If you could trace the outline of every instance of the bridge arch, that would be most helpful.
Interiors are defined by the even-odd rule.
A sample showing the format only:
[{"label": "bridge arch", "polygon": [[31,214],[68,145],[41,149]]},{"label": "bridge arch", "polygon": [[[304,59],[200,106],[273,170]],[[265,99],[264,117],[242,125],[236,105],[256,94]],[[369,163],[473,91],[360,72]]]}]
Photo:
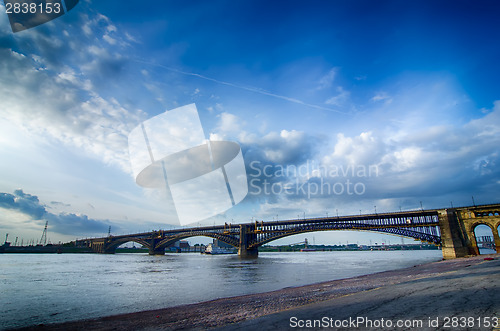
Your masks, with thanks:
[{"label": "bridge arch", "polygon": [[159,249],[163,249],[172,245],[176,242],[188,238],[201,236],[217,239],[225,243],[237,248],[239,247],[239,240],[233,236],[225,235],[217,233],[213,233],[193,234],[190,233],[186,234],[180,234],[176,236],[172,237],[168,237],[164,239],[157,243],[156,248]]},{"label": "bridge arch", "polygon": [[[478,255],[483,254],[491,254],[490,250],[496,250],[495,245],[495,230],[494,225],[487,222],[482,221],[478,221],[471,224],[470,229],[471,236],[470,240],[473,248]],[[484,247],[489,246],[491,247]]]},{"label": "bridge arch", "polygon": [[122,238],[114,240],[106,246],[106,250],[114,252],[119,246],[128,242],[135,242],[147,248],[151,248],[149,247],[151,246],[149,242],[141,238],[131,237],[125,237],[127,238]]},{"label": "bridge arch", "polygon": [[[490,223],[486,221],[482,220],[477,220],[469,225],[468,231],[469,231],[472,233],[474,233],[475,230],[478,226],[482,225],[486,226],[493,231],[494,226]],[[500,221],[499,224],[500,226]]]},{"label": "bridge arch", "polygon": [[307,233],[319,232],[332,231],[351,231],[370,232],[388,234],[418,240],[432,244],[439,245],[440,241],[436,238],[420,232],[409,229],[393,228],[388,228],[384,229],[371,229],[367,230],[357,229],[316,229],[302,230],[299,232],[289,233],[285,233],[277,235],[271,236],[252,245],[249,246],[252,248],[256,248],[266,244],[273,241],[287,237]]}]

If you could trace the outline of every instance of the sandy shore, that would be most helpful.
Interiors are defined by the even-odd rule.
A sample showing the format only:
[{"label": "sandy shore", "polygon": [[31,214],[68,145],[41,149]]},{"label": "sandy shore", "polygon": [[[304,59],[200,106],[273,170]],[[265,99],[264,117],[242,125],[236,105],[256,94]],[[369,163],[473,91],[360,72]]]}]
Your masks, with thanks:
[{"label": "sandy shore", "polygon": [[[485,260],[485,256],[481,256],[443,261],[416,266],[409,268],[291,288],[271,292],[220,299],[202,303],[87,320],[29,327],[21,330],[163,330],[220,328],[227,330],[248,330],[252,329],[269,330],[298,329],[292,327],[290,318],[294,318],[296,327],[310,320],[329,318],[333,321],[356,318],[362,316],[373,320],[383,318],[387,320],[407,319],[422,320],[423,329],[440,329],[445,321],[446,316],[471,317],[476,318],[474,327],[470,328],[475,330],[482,329],[492,330],[492,328],[476,328],[484,317],[500,317],[500,255],[487,256],[494,260]],[[433,319],[440,318],[438,328],[429,327],[429,318]],[[397,329],[381,327],[381,330]],[[354,329],[351,324],[346,330]],[[449,328],[455,330],[460,328]]]}]

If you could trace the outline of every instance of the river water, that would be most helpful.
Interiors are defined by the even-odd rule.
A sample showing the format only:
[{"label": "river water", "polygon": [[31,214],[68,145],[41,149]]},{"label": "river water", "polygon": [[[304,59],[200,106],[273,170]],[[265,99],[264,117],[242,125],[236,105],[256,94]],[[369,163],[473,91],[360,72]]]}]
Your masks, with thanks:
[{"label": "river water", "polygon": [[171,254],[163,256],[150,256],[146,254],[117,254],[113,255],[95,254],[0,254],[0,329],[81,319],[167,307],[210,300],[218,298],[270,291],[284,288],[402,268],[442,259],[441,250],[429,251],[375,251],[260,253],[258,259],[243,260],[234,255],[220,255],[214,256],[191,253]]}]

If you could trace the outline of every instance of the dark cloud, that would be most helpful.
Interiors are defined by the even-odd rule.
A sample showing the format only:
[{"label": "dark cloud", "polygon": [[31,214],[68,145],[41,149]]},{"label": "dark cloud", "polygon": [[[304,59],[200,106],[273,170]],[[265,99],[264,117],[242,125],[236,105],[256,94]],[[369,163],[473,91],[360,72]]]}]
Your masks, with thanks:
[{"label": "dark cloud", "polygon": [[14,191],[14,194],[4,193],[0,193],[0,207],[16,210],[25,214],[29,216],[33,219],[42,219],[47,212],[44,206],[39,203],[38,197],[25,193],[20,189]]},{"label": "dark cloud", "polygon": [[61,202],[57,201],[52,201],[49,203],[53,206],[54,206],[70,207],[72,205]]},{"label": "dark cloud", "polygon": [[[0,208],[14,210],[22,213],[28,216],[33,220],[48,221],[52,232],[56,232],[61,234],[78,236],[95,234],[100,235],[107,232],[109,226],[113,224],[109,220],[98,220],[89,218],[87,215],[78,215],[71,213],[65,213],[55,214],[47,211],[47,207],[40,202],[37,196],[26,193],[21,189],[16,189],[13,194],[7,193],[0,193]],[[121,227],[113,225],[113,228],[118,231]],[[57,201],[56,204],[64,204]]]},{"label": "dark cloud", "polygon": [[311,158],[312,155],[315,155],[320,139],[304,132],[292,130],[293,131],[282,130],[280,133],[272,132],[252,142],[252,146],[260,151],[264,160],[279,164],[287,165],[289,164],[298,165]]},{"label": "dark cloud", "polygon": [[244,157],[250,193],[246,200],[260,199],[264,199],[272,203],[277,201],[278,195],[265,193],[273,187],[279,191],[295,176],[294,169],[311,159],[316,152],[317,147],[321,139],[304,133],[305,132],[289,131],[284,130],[280,133],[273,132],[259,138],[247,139],[241,146]]},{"label": "dark cloud", "polygon": [[107,232],[108,228],[111,224],[109,221],[97,220],[89,218],[87,215],[78,215],[71,213],[63,213],[57,214],[47,213],[44,219],[48,221],[51,226],[51,231],[56,231],[62,234],[72,235],[93,234],[101,235]]}]

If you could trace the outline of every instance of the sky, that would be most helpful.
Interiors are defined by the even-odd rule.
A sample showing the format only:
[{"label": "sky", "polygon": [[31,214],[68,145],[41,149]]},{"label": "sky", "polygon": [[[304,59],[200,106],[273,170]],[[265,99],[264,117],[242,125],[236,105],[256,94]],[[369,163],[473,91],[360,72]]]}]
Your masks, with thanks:
[{"label": "sky", "polygon": [[[48,220],[51,242],[106,235],[110,225],[112,235],[179,227],[172,196],[137,184],[131,164],[127,136],[142,123],[169,110],[195,103],[206,139],[236,142],[242,149],[249,194],[232,208],[188,226],[366,213],[453,207],[500,202],[500,158],[500,37],[500,4],[496,1],[166,1],[131,2],[82,0],[69,12],[51,22],[13,34],[2,2],[0,6],[0,237],[9,232],[9,241],[39,239]],[[401,238],[369,233],[333,231],[295,236],[274,243],[300,242],[305,237],[324,244],[384,242],[401,243]]]}]

